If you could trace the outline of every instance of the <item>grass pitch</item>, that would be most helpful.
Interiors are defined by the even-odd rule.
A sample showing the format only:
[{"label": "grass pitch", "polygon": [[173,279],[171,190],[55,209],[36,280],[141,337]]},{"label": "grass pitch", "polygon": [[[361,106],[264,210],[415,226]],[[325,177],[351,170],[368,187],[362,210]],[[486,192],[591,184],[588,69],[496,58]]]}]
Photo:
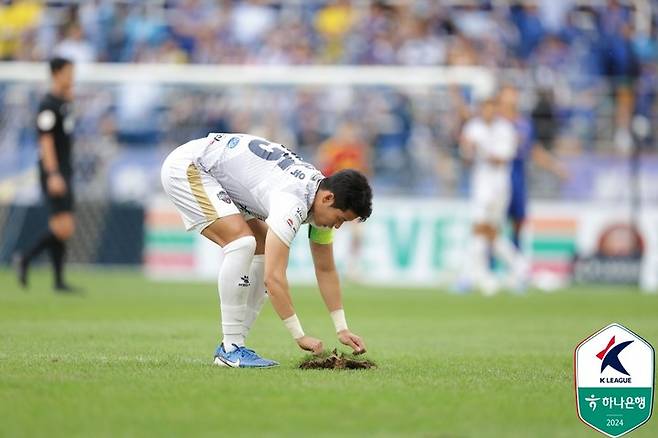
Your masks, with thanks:
[{"label": "grass pitch", "polygon": [[[34,270],[29,293],[18,290],[11,271],[0,271],[0,436],[325,436],[516,437],[588,437],[602,436],[582,424],[576,416],[573,382],[573,349],[584,337],[612,322],[621,322],[658,347],[658,296],[644,296],[629,288],[580,288],[549,295],[531,293],[526,296],[454,296],[434,290],[346,287],[344,299],[350,328],[364,337],[377,369],[361,371],[298,370],[297,365],[304,356],[268,305],[257,322],[248,344],[263,355],[281,361],[281,367],[264,370],[238,370],[213,367],[211,362],[219,331],[217,294],[213,284],[154,283],[133,272],[73,271],[70,281],[87,289],[84,296],[59,296],[49,292],[50,277],[48,271]],[[293,296],[306,333],[322,338],[329,349],[337,346],[331,321],[314,289],[294,287]],[[658,424],[655,419],[630,434],[634,437],[658,437]]]}]

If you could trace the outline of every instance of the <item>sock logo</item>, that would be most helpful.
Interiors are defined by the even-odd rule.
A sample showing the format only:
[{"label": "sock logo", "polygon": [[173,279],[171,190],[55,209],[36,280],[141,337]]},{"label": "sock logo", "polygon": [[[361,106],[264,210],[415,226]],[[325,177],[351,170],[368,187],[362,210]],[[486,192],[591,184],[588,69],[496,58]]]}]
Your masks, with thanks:
[{"label": "sock logo", "polygon": [[630,375],[622,364],[618,356],[629,345],[633,342],[633,340],[620,343],[611,349],[615,342],[615,336],[612,336],[605,349],[596,354],[596,357],[602,360],[601,369],[601,374],[609,366],[619,372],[628,376]]},{"label": "sock logo", "polygon": [[245,275],[241,276],[241,282],[238,283],[238,286],[245,287],[249,287],[250,285],[249,277],[248,275]]}]

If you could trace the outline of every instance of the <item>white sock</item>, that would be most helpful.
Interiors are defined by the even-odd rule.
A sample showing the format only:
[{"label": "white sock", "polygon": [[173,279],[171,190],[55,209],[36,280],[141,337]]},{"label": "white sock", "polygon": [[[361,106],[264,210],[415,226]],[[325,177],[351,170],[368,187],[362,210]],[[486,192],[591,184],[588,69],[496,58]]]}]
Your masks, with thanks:
[{"label": "white sock", "polygon": [[224,257],[218,277],[218,283],[224,348],[228,352],[234,350],[233,344],[240,346],[244,346],[244,337],[242,333],[242,327],[245,316],[248,293],[251,285],[249,277],[249,272],[256,245],[256,239],[252,236],[247,236],[236,239],[223,247]]},{"label": "white sock", "polygon": [[247,300],[246,307],[246,312],[243,324],[243,337],[246,339],[252,326],[260,312],[267,296],[264,283],[265,257],[263,254],[253,256],[250,273],[251,286]]},{"label": "white sock", "polygon": [[488,258],[487,249],[487,241],[485,237],[478,234],[472,236],[471,248],[470,277],[475,285],[479,285],[483,280],[489,276]]},{"label": "white sock", "polygon": [[518,267],[521,262],[521,256],[514,245],[507,239],[499,235],[494,241],[493,246],[493,251],[495,256],[499,258],[505,263],[507,267],[513,271],[518,269]]}]

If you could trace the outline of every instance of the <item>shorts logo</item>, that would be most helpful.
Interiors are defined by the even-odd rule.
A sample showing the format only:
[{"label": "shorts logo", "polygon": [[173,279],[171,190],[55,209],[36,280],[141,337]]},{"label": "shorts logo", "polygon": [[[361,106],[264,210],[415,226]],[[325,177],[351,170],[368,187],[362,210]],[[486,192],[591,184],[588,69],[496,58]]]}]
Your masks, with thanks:
[{"label": "shorts logo", "polygon": [[585,424],[610,437],[619,437],[641,426],[650,418],[653,405],[654,377],[655,369],[653,347],[645,340],[625,327],[615,323],[600,330],[586,339],[577,346],[574,355],[574,361],[577,411],[580,418]]},{"label": "shorts logo", "polygon": [[221,191],[217,193],[217,195],[218,199],[228,204],[231,204],[232,202],[231,198],[230,197],[227,192],[223,191]]},{"label": "shorts logo", "polygon": [[237,286],[244,287],[249,287],[250,285],[250,283],[248,275],[243,275],[245,276],[241,276],[241,282],[237,284],[239,285]]},{"label": "shorts logo", "polygon": [[239,142],[239,138],[237,137],[233,137],[228,141],[227,146],[227,148],[231,149],[237,146]]}]

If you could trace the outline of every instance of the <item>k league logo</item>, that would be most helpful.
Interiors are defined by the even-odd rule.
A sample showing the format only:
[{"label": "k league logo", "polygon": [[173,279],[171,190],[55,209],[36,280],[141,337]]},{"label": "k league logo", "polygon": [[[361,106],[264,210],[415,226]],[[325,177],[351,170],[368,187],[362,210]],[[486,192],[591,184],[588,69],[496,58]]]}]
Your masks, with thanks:
[{"label": "k league logo", "polygon": [[576,398],[578,415],[585,424],[610,437],[618,437],[637,428],[649,420],[652,412],[655,368],[655,355],[653,347],[645,340],[624,326],[614,323],[600,330],[583,341],[577,346],[574,355]]}]

